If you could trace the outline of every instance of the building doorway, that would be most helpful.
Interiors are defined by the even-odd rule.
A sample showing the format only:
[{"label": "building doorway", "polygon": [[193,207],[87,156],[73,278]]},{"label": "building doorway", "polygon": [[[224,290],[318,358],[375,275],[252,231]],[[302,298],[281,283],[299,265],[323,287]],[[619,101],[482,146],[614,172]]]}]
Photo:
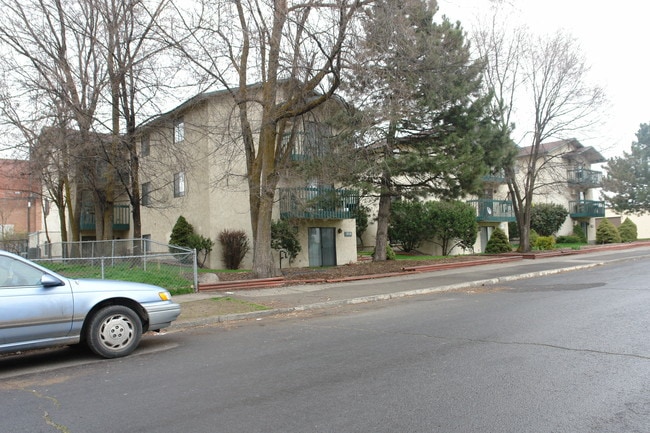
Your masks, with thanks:
[{"label": "building doorway", "polygon": [[336,266],[335,228],[329,227],[310,227],[308,230],[308,246],[309,266],[319,267],[324,266]]}]

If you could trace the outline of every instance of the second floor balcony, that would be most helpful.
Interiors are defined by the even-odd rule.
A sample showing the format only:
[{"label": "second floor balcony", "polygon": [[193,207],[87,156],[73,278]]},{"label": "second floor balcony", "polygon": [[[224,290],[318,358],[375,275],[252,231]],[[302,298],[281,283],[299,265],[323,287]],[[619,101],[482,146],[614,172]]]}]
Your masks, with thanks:
[{"label": "second floor balcony", "polygon": [[511,200],[479,199],[475,200],[468,200],[467,203],[475,207],[478,222],[508,222],[515,221],[514,209]]},{"label": "second floor balcony", "polygon": [[[130,205],[114,205],[113,210],[113,231],[125,231],[130,229]],[[96,226],[96,218],[93,205],[83,205],[80,220],[80,228],[82,231],[87,230],[95,230]]]},{"label": "second floor balcony", "polygon": [[602,182],[602,172],[598,171],[591,170],[585,169],[571,169],[567,171],[567,181],[569,184],[586,188],[596,188],[601,186]]},{"label": "second floor balcony", "polygon": [[586,218],[605,217],[605,204],[603,201],[583,200],[569,201],[569,213],[572,218]]},{"label": "second floor balcony", "polygon": [[280,215],[282,219],[298,218],[301,219],[346,219],[355,218],[355,212],[359,203],[359,199],[358,192],[354,190],[338,189],[327,187],[304,187],[302,188],[282,188],[279,190],[280,204]]}]

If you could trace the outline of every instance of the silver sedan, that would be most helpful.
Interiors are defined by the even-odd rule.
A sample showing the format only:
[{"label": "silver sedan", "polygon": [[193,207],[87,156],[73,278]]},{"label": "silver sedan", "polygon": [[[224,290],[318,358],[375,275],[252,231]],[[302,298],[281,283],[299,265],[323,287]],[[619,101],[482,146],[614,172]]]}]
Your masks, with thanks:
[{"label": "silver sedan", "polygon": [[114,358],[128,355],[137,347],[144,332],[160,330],[170,325],[180,314],[180,306],[172,301],[170,293],[164,289],[156,286],[122,281],[69,279],[16,255],[0,250],[0,353],[5,353],[63,345],[85,343],[95,354],[107,358]]}]

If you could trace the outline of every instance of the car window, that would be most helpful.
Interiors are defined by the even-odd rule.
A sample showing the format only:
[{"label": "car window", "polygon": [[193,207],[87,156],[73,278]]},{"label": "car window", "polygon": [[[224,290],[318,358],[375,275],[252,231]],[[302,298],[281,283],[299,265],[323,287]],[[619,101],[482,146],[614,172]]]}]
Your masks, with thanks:
[{"label": "car window", "polygon": [[30,286],[40,284],[40,280],[44,273],[38,269],[33,267],[28,264],[10,257],[0,256],[0,287],[24,286],[28,285]]}]

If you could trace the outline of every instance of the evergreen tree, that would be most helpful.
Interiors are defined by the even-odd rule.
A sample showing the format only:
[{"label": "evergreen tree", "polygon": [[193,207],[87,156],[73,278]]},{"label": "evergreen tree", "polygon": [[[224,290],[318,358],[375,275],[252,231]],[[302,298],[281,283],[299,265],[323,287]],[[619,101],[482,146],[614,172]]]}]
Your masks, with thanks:
[{"label": "evergreen tree", "polygon": [[625,220],[618,228],[619,233],[621,238],[621,242],[632,242],[637,240],[638,236],[638,230],[636,224],[627,217]]},{"label": "evergreen tree", "polygon": [[470,50],[461,27],[444,18],[439,23],[432,20],[437,9],[436,3],[419,0],[378,0],[369,12],[364,27],[365,35],[358,58],[357,69],[352,71],[352,87],[349,91],[359,109],[358,121],[362,130],[360,148],[364,149],[369,163],[358,180],[379,196],[376,242],[374,260],[385,260],[391,202],[396,197],[411,197],[434,195],[443,199],[452,199],[478,190],[481,176],[487,173],[486,160],[498,154],[492,150],[486,152],[485,146],[499,147],[505,143],[488,115],[490,98],[482,93],[481,76],[483,65],[471,59]]},{"label": "evergreen tree", "polygon": [[603,219],[598,226],[596,233],[596,244],[618,243],[622,241],[619,233],[616,227],[607,219]]},{"label": "evergreen tree", "polygon": [[641,124],[637,134],[637,141],[632,143],[630,153],[624,152],[622,157],[615,157],[609,160],[606,167],[607,173],[603,181],[603,196],[614,210],[620,213],[627,213],[640,214],[650,211],[650,169],[648,165],[650,161],[650,124]]},{"label": "evergreen tree", "polygon": [[190,247],[191,243],[191,238],[194,233],[194,227],[188,222],[184,216],[179,216],[172,230],[171,236],[169,241],[170,245],[184,247]]},{"label": "evergreen tree", "polygon": [[489,254],[494,254],[510,252],[512,251],[512,247],[504,231],[497,227],[494,230],[486,246],[485,252]]}]

